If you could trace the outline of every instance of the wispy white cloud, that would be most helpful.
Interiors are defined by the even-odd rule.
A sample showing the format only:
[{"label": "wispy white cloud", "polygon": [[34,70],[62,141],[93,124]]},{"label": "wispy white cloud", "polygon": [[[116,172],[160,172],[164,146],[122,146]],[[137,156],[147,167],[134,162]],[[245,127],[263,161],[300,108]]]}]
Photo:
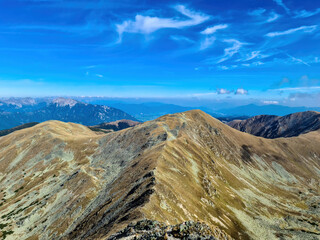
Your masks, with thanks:
[{"label": "wispy white cloud", "polygon": [[319,25],[313,25],[309,26],[303,26],[287,30],[284,31],[274,32],[267,33],[265,36],[270,37],[275,37],[280,36],[287,35],[302,31],[302,32],[309,33],[310,33],[316,30],[318,26]]},{"label": "wispy white cloud", "polygon": [[248,94],[248,90],[242,88],[238,88],[235,90],[230,90],[223,88],[218,88],[215,92],[201,93],[194,94],[192,95],[197,97],[210,96],[227,95],[231,94],[238,95],[246,95]]},{"label": "wispy white cloud", "polygon": [[96,77],[102,78],[105,77],[101,74],[95,74]]},{"label": "wispy white cloud", "polygon": [[228,28],[228,24],[220,24],[218,25],[212,26],[207,28],[201,32],[201,34],[207,36],[201,41],[200,46],[200,50],[204,50],[212,46],[216,39],[217,38],[213,36],[209,36],[215,33],[219,30],[225,29]]},{"label": "wispy white cloud", "polygon": [[218,89],[217,90],[217,94],[230,94],[232,91],[222,88]]},{"label": "wispy white cloud", "polygon": [[272,11],[269,16],[267,20],[265,21],[268,23],[274,22],[275,21],[280,18],[280,15]]},{"label": "wispy white cloud", "polygon": [[207,37],[201,42],[200,46],[200,50],[204,50],[210,47],[211,46],[212,46],[216,39],[216,37],[210,36],[212,37]]},{"label": "wispy white cloud", "polygon": [[248,61],[253,60],[253,59],[262,57],[261,51],[253,51],[251,52],[247,54],[246,54],[245,58],[243,58],[236,61]]},{"label": "wispy white cloud", "polygon": [[269,105],[275,105],[279,104],[279,101],[271,100],[266,100],[261,102],[264,104]]},{"label": "wispy white cloud", "polygon": [[231,58],[237,53],[238,53],[240,49],[245,43],[243,43],[235,39],[225,39],[224,42],[232,44],[232,46],[224,49],[224,54],[217,62],[217,63],[221,63]]},{"label": "wispy white cloud", "polygon": [[258,66],[265,64],[264,63],[260,61],[255,61],[257,62],[248,63],[244,63],[240,65],[247,67]]},{"label": "wispy white cloud", "polygon": [[320,8],[317,8],[317,9],[313,11],[309,11],[305,10],[297,11],[294,12],[295,16],[293,17],[298,18],[306,18],[316,15],[320,13]]},{"label": "wispy white cloud", "polygon": [[222,66],[218,66],[219,69],[224,70],[228,70],[232,68],[233,67],[223,65]]},{"label": "wispy white cloud", "polygon": [[306,62],[301,59],[295,57],[289,54],[285,54],[294,62],[300,63],[310,67],[310,64]]},{"label": "wispy white cloud", "polygon": [[249,11],[248,14],[252,16],[260,16],[267,11],[265,10],[267,9],[261,8],[257,9],[256,9],[252,11]]},{"label": "wispy white cloud", "polygon": [[201,33],[201,34],[208,35],[212,34],[219,30],[228,28],[228,24],[218,24],[220,25],[211,26],[213,27],[208,27],[204,30]]},{"label": "wispy white cloud", "polygon": [[283,0],[272,0],[281,7],[288,13],[290,13],[290,9],[284,4]]},{"label": "wispy white cloud", "polygon": [[246,90],[242,88],[238,88],[235,92],[235,95],[247,95],[248,94],[248,90]]},{"label": "wispy white cloud", "polygon": [[173,8],[181,14],[189,18],[190,19],[184,20],[173,18],[167,18],[153,17],[140,15],[136,15],[135,20],[127,20],[120,24],[116,24],[116,28],[119,36],[118,42],[121,42],[123,33],[127,32],[128,33],[132,33],[149,34],[161,29],[168,28],[174,28],[179,29],[193,26],[198,25],[206,21],[211,17],[208,15],[191,10],[187,9],[184,5],[177,5]]},{"label": "wispy white cloud", "polygon": [[266,11],[268,10],[261,8],[260,8],[253,11],[249,11],[248,14],[248,15],[253,16],[258,19],[260,20],[262,19],[266,19],[260,22],[256,22],[260,24],[275,22],[273,21],[275,21],[281,17],[281,15],[273,11],[269,12]]},{"label": "wispy white cloud", "polygon": [[266,64],[260,61],[254,61],[256,62],[247,63],[237,64],[227,65],[229,66],[223,65],[219,65],[218,68],[222,70],[231,70],[236,68],[247,67],[255,67],[260,66]]}]

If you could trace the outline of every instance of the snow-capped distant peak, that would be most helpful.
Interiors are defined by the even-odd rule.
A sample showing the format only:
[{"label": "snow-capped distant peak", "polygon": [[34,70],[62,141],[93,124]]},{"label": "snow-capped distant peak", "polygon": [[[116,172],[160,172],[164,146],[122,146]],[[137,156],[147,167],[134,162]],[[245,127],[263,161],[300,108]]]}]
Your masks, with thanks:
[{"label": "snow-capped distant peak", "polygon": [[70,108],[74,106],[78,103],[80,102],[77,101],[72,99],[62,98],[56,98],[58,99],[54,99],[52,102],[52,103],[58,105],[56,106],[62,107],[69,106]]}]

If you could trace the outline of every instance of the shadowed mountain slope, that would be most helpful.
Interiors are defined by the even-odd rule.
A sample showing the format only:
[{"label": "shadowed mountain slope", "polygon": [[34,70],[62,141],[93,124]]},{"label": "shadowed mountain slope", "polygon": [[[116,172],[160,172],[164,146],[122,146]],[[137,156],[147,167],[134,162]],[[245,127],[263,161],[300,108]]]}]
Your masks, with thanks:
[{"label": "shadowed mountain slope", "polygon": [[33,123],[28,123],[21,125],[18,126],[10,129],[0,130],[0,137],[3,136],[7,135],[18,130],[19,130],[27,128],[32,127],[38,124],[37,122],[31,122]]},{"label": "shadowed mountain slope", "polygon": [[131,127],[141,124],[141,122],[129,120],[123,119],[124,120],[120,120],[113,122],[104,123],[97,125],[89,127],[92,130],[106,130],[117,131],[125,129]]},{"label": "shadowed mountain slope", "polygon": [[257,116],[244,120],[235,120],[228,123],[227,124],[232,127],[243,132],[246,132],[258,136],[269,138],[290,137],[295,136],[317,130],[320,128],[320,112],[308,111],[306,112],[302,112],[290,114],[283,117],[276,116],[272,115],[261,115]]},{"label": "shadowed mountain slope", "polygon": [[240,132],[228,126],[200,111],[193,111],[170,115],[123,130],[102,135],[97,134],[86,127],[76,124],[51,121],[39,124],[34,127],[15,132],[0,139],[0,202],[1,232],[11,239],[104,239],[132,223],[146,218],[173,225],[189,220],[205,222],[214,232],[216,239],[318,239],[320,235],[320,132],[315,131],[296,137],[284,139],[264,139]]}]

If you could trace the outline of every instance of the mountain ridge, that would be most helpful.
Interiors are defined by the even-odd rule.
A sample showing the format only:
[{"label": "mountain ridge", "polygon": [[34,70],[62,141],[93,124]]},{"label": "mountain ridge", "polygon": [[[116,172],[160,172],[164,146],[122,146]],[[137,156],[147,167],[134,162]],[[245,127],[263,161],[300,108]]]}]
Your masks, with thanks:
[{"label": "mountain ridge", "polygon": [[[55,121],[46,122],[3,137],[0,143],[1,155],[6,157],[0,160],[0,186],[7,186],[0,190],[2,200],[0,210],[1,217],[7,225],[2,231],[14,231],[7,239],[37,237],[41,239],[103,239],[123,229],[130,223],[145,219],[151,219],[173,225],[189,220],[202,221],[225,238],[244,239],[276,239],[280,236],[284,239],[290,239],[290,235],[305,239],[313,239],[320,234],[319,223],[319,207],[320,137],[319,130],[307,133],[300,136],[284,139],[264,139],[240,132],[198,110],[165,116],[121,131],[99,135],[80,125]],[[15,147],[9,144],[15,142]]]},{"label": "mountain ridge", "polygon": [[72,99],[58,98],[48,103],[44,103],[42,102],[37,105],[27,106],[12,110],[10,107],[8,112],[5,107],[4,111],[0,112],[0,129],[7,129],[31,122],[42,122],[50,120],[59,120],[67,122],[72,122],[79,123],[90,126],[106,122],[110,122],[123,119],[136,120],[135,118],[121,110],[107,106],[87,104]]},{"label": "mountain ridge", "polygon": [[317,130],[320,128],[320,113],[315,111],[309,111],[305,112],[300,112],[287,115],[282,117],[273,115],[260,115],[244,120],[236,120],[226,123],[230,126],[240,131],[249,133],[254,135],[263,137],[268,138],[291,137]]}]

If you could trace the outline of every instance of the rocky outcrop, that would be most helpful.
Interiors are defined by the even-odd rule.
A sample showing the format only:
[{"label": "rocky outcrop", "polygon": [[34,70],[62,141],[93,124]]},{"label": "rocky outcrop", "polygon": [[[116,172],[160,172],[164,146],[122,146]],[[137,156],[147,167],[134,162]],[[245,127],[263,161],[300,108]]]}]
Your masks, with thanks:
[{"label": "rocky outcrop", "polygon": [[204,240],[208,240],[223,239],[227,240],[231,238],[223,232],[218,230],[213,231],[209,226],[204,223],[189,221],[182,223],[174,225],[168,225],[161,223],[157,221],[147,220],[141,220],[140,222],[134,223],[129,224],[126,228],[122,230],[108,238],[108,240],[129,239],[149,240],[150,239],[163,239],[161,240],[170,239],[174,239],[197,240],[199,239]]}]

